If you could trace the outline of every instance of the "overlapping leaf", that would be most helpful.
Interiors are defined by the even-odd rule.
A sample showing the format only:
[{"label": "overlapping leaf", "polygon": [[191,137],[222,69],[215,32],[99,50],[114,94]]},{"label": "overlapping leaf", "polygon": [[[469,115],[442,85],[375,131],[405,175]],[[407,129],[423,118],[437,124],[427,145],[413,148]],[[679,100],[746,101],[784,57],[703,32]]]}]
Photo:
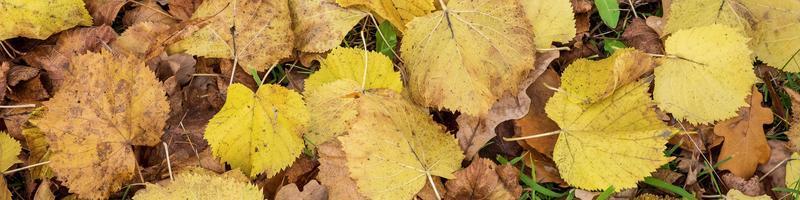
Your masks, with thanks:
[{"label": "overlapping leaf", "polygon": [[21,147],[20,143],[6,133],[4,132],[0,132],[0,171],[5,171],[15,164],[20,162],[17,156],[21,153]]},{"label": "overlapping leaf", "polygon": [[[227,175],[217,175],[212,172],[202,173],[193,172],[189,171],[176,175],[175,181],[170,182],[165,185],[147,184],[145,189],[138,191],[133,198],[135,200],[148,200],[152,199],[171,200],[198,199],[211,200],[260,200],[264,199],[261,189],[252,184],[238,180]],[[230,172],[242,174],[238,170]]]},{"label": "overlapping leaf", "polygon": [[92,19],[85,7],[83,0],[59,0],[41,1],[19,0],[1,0],[0,5],[0,36],[0,40],[3,40],[19,36],[37,39],[46,39],[52,34],[68,29],[77,25],[87,26],[92,25]]},{"label": "overlapping leaf", "polygon": [[374,12],[379,16],[389,21],[402,32],[406,29],[406,24],[416,17],[423,16],[436,9],[435,8],[432,0],[336,0],[337,3],[344,7],[360,7],[365,8]]},{"label": "overlapping leaf", "polygon": [[562,75],[562,87],[569,95],[569,99],[574,102],[584,106],[588,106],[597,101],[613,94],[614,90],[623,85],[633,82],[645,73],[649,73],[655,66],[654,60],[648,55],[640,51],[630,48],[616,50],[610,57],[597,61],[593,61],[586,59],[579,59],[575,61],[566,68]]},{"label": "overlapping leaf", "polygon": [[572,4],[570,0],[523,0],[521,2],[525,10],[527,18],[532,25],[533,34],[535,35],[534,41],[536,48],[549,48],[553,42],[559,42],[564,43],[568,42],[574,38],[576,34],[576,22],[574,17]]},{"label": "overlapping leaf", "polygon": [[306,52],[324,52],[337,47],[345,36],[352,28],[356,23],[369,14],[352,8],[343,8],[336,4],[334,0],[289,0],[289,6],[291,10],[293,25],[294,23],[295,44],[297,49]]},{"label": "overlapping leaf", "polygon": [[719,165],[719,169],[730,170],[734,175],[745,178],[750,178],[754,173],[759,164],[766,164],[769,160],[771,150],[764,132],[763,125],[772,123],[773,118],[773,114],[770,108],[761,105],[763,97],[754,86],[751,96],[748,98],[749,102],[749,108],[744,108],[739,111],[739,116],[734,118],[719,122],[714,127],[714,133],[725,138],[723,145],[717,160],[727,160]]},{"label": "overlapping leaf", "polygon": [[[46,135],[37,125],[42,122],[40,121],[46,111],[46,107],[38,107],[30,115],[28,121],[21,127],[23,128],[22,133],[26,140],[27,146],[30,153],[28,159],[28,165],[31,165],[49,160],[50,154],[49,145],[46,138]],[[35,167],[30,169],[30,174],[37,179],[47,180],[53,176],[52,171],[48,165]]]}]

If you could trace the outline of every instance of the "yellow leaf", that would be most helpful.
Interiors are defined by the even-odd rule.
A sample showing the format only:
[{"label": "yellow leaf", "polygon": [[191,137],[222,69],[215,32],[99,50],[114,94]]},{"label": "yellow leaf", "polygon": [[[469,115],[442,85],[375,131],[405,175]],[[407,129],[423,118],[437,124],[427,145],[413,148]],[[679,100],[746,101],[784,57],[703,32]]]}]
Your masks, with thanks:
[{"label": "yellow leaf", "polygon": [[8,135],[7,133],[0,131],[0,171],[5,171],[9,169],[13,165],[20,162],[18,156],[21,152],[21,146],[19,142],[13,138]]},{"label": "yellow leaf", "polygon": [[277,85],[262,85],[255,93],[242,84],[234,84],[228,87],[226,102],[223,107],[209,122],[205,132],[205,138],[209,143],[213,155],[228,163],[234,168],[238,168],[253,178],[262,172],[266,172],[267,177],[271,177],[291,164],[301,153],[304,146],[302,136],[309,120],[308,111],[300,95],[293,91]]},{"label": "yellow leaf", "polygon": [[[280,61],[291,56],[294,42],[291,27],[291,18],[289,14],[288,1],[284,0],[209,0],[203,2],[193,15],[192,19],[203,19],[210,18],[210,23],[190,36],[169,46],[168,51],[172,53],[183,52],[194,55],[215,58],[234,58],[234,51],[239,63],[244,67],[246,73],[251,73],[252,69],[263,71]],[[231,31],[235,24],[236,37],[232,36]]]},{"label": "yellow leaf", "polygon": [[753,32],[753,27],[756,21],[750,11],[738,0],[673,0],[670,6],[670,12],[667,16],[667,23],[664,29],[664,35],[674,33],[680,30],[706,26],[716,24],[731,26],[742,34],[749,34]]},{"label": "yellow leaf", "polygon": [[640,81],[622,86],[610,96],[597,102],[586,108],[582,108],[579,104],[569,101],[569,93],[560,91],[550,98],[545,108],[548,116],[556,122],[561,129],[553,154],[553,159],[557,165],[562,178],[568,183],[578,188],[590,190],[602,190],[612,186],[618,191],[629,188],[635,188],[638,181],[642,180],[671,159],[663,156],[665,145],[672,134],[668,127],[659,120],[653,108],[653,104],[647,92],[649,83]]},{"label": "yellow leaf", "polygon": [[49,165],[62,183],[81,198],[97,199],[106,198],[134,176],[137,167],[136,158],[133,151],[133,146],[151,146],[159,143],[165,126],[169,107],[164,91],[153,73],[144,65],[143,61],[128,57],[115,57],[106,50],[101,53],[88,53],[73,58],[61,89],[48,101],[43,104],[48,109],[40,121],[37,125],[45,133],[51,152]]},{"label": "yellow leaf", "polygon": [[796,152],[794,152],[791,157],[791,160],[788,161],[786,165],[786,174],[785,179],[787,189],[788,188],[792,188],[796,189],[800,188],[800,153]]},{"label": "yellow leaf", "polygon": [[440,11],[417,18],[410,22],[401,46],[402,56],[405,62],[408,79],[409,91],[416,102],[427,107],[444,108],[474,116],[481,116],[486,114],[494,102],[505,93],[516,95],[519,83],[529,72],[534,64],[533,34],[519,2],[515,0],[450,0],[445,11]]},{"label": "yellow leaf", "polygon": [[792,116],[791,120],[790,129],[785,133],[788,137],[790,145],[795,151],[800,151],[800,96],[797,92],[790,88],[784,86],[784,90],[791,100]]},{"label": "yellow leaf", "polygon": [[[136,200],[151,200],[155,199],[164,200],[183,200],[187,199],[208,200],[260,200],[264,199],[261,189],[250,183],[241,181],[226,175],[221,175],[209,173],[185,172],[176,175],[175,180],[168,183],[163,186],[147,183],[146,188],[137,192],[133,199]],[[238,170],[234,172],[241,174]]]},{"label": "yellow leaf", "polygon": [[[49,160],[50,154],[51,154],[45,133],[41,131],[37,124],[39,124],[41,119],[46,111],[46,107],[38,107],[31,112],[27,122],[22,125],[22,133],[26,140],[27,146],[30,153],[28,160],[27,165],[35,164]],[[32,176],[37,179],[48,180],[53,176],[52,171],[48,165],[43,165],[29,169]]]},{"label": "yellow leaf", "polygon": [[559,42],[564,43],[568,42],[574,38],[576,34],[576,22],[573,12],[573,8],[570,0],[521,0],[523,6],[524,6],[527,18],[532,25],[532,30],[535,37],[534,41],[536,48],[549,48],[553,42]]},{"label": "yellow leaf", "polygon": [[460,168],[460,163],[464,157],[454,137],[444,131],[443,127],[432,120],[426,109],[415,105],[397,94],[389,90],[381,90],[375,94],[369,93],[364,94],[360,97],[363,102],[359,104],[358,115],[352,128],[347,135],[337,138],[341,141],[347,160],[347,165],[351,176],[356,182],[361,193],[370,199],[412,199],[428,182],[429,176],[437,176],[450,179],[454,178],[453,172]]},{"label": "yellow leaf", "polygon": [[47,1],[41,0],[0,0],[0,32],[0,40],[3,40],[19,36],[37,39],[46,39],[52,34],[68,29],[77,25],[89,26],[92,25],[92,19],[85,7],[83,0],[51,0]]},{"label": "yellow leaf", "polygon": [[344,135],[350,127],[358,114],[357,108],[358,104],[362,102],[359,98],[360,91],[360,85],[354,81],[346,79],[342,79],[325,85],[310,92],[306,89],[306,99],[308,104],[310,116],[309,126],[309,130],[305,137],[310,146],[317,146],[336,137]]},{"label": "yellow leaf", "polygon": [[[364,89],[374,89],[381,88],[390,89],[400,93],[403,89],[403,84],[400,78],[400,73],[394,71],[392,61],[385,55],[373,51],[367,52],[361,49],[353,48],[336,48],[329,53],[325,59],[320,62],[320,70],[311,75],[305,82],[305,91],[312,91],[326,84],[342,79],[352,80],[364,85]],[[365,67],[367,75],[364,82],[364,77]],[[365,58],[368,64],[365,66]]]},{"label": "yellow leaf", "polygon": [[597,61],[593,61],[586,59],[579,59],[575,61],[566,68],[562,75],[562,87],[569,95],[569,99],[573,102],[583,106],[587,106],[612,94],[616,88],[634,81],[644,74],[650,72],[655,66],[655,61],[648,55],[643,52],[630,48],[616,50],[610,57]]},{"label": "yellow leaf", "polygon": [[339,46],[342,40],[349,31],[363,18],[369,14],[353,8],[343,8],[336,4],[334,0],[289,0],[289,6],[291,10],[293,25],[294,23],[295,44],[297,49],[304,52],[313,52],[317,53],[324,52]]},{"label": "yellow leaf", "polygon": [[674,57],[666,58],[661,66],[655,69],[655,79],[654,98],[660,108],[671,113],[677,120],[686,120],[693,124],[709,123],[730,118],[736,116],[739,108],[748,105],[745,99],[750,93],[751,86],[756,82],[756,77],[752,69],[751,53],[746,44],[748,39],[731,28],[721,25],[711,25],[676,32],[666,40],[665,47],[667,54]]},{"label": "yellow leaf", "polygon": [[336,0],[337,3],[343,7],[362,7],[374,12],[379,16],[387,20],[395,26],[399,30],[402,32],[406,30],[406,24],[416,17],[423,16],[436,9],[433,3],[433,0]]},{"label": "yellow leaf", "polygon": [[740,191],[735,189],[730,189],[727,194],[725,198],[725,199],[736,200],[772,200],[772,198],[766,195],[756,196],[757,197],[749,196],[744,194]]},{"label": "yellow leaf", "polygon": [[753,49],[756,56],[770,66],[789,72],[800,72],[800,55],[797,54],[800,50],[800,38],[797,34],[800,30],[800,21],[796,20],[800,17],[800,1],[788,0],[773,0],[769,1],[757,0],[744,0],[743,4],[747,6],[759,21],[755,28]]}]

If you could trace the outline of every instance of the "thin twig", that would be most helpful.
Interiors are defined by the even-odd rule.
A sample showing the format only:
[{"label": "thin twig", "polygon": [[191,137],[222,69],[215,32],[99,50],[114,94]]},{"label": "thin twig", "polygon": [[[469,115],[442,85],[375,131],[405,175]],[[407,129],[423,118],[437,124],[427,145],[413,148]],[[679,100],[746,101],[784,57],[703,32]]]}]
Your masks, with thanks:
[{"label": "thin twig", "polygon": [[441,200],[442,199],[440,194],[437,188],[436,187],[435,182],[434,184],[433,179],[429,171],[427,171],[425,172],[428,180],[431,185],[436,196],[437,200]]},{"label": "thin twig", "polygon": [[559,131],[555,131],[538,134],[526,136],[518,137],[514,137],[510,138],[506,137],[503,138],[504,141],[516,141],[530,139],[545,137],[555,135],[557,135],[561,133],[561,130],[557,130]]},{"label": "thin twig", "polygon": [[171,164],[169,150],[168,150],[169,148],[166,142],[162,142],[163,146],[164,146],[168,168],[169,176],[171,181],[174,181],[172,169],[171,168]]},{"label": "thin twig", "polygon": [[42,162],[26,166],[11,170],[10,170],[3,172],[3,175],[8,175],[16,172],[25,170],[31,168],[43,165],[49,164],[52,161],[46,161]]},{"label": "thin twig", "polygon": [[[362,92],[365,92],[366,88],[366,82],[368,66],[368,52],[366,44],[363,44],[364,51],[363,55],[364,59],[364,68],[362,78],[362,83],[361,88]],[[362,26],[360,33],[360,38],[361,36],[362,41],[366,41],[364,34],[364,29],[366,29]]]},{"label": "thin twig", "polygon": [[0,109],[5,109],[22,108],[34,108],[37,106],[34,104],[22,104],[18,105],[0,105]]}]

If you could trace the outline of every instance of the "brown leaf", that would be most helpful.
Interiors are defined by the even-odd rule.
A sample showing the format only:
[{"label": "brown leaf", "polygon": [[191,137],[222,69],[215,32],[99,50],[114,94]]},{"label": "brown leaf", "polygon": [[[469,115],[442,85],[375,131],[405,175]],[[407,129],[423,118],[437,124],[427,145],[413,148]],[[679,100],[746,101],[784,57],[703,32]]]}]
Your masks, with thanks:
[{"label": "brown leaf", "polygon": [[702,152],[704,153],[713,148],[722,144],[724,138],[715,134],[713,131],[713,127],[706,125],[702,125],[696,126],[686,123],[678,122],[682,124],[675,124],[677,129],[681,129],[685,128],[687,132],[683,132],[673,137],[669,141],[668,143],[676,145],[680,144],[680,148],[687,151],[698,152]]},{"label": "brown leaf", "polygon": [[428,183],[427,182],[420,192],[417,193],[417,197],[422,200],[437,200],[436,193],[438,191],[439,195],[446,194],[446,190],[444,186],[441,181],[441,179],[442,178],[433,176],[433,181],[435,185],[436,185],[437,191],[432,190],[434,188],[430,186],[432,185]]},{"label": "brown leaf", "polygon": [[143,22],[149,22],[167,25],[173,25],[177,23],[177,19],[171,16],[152,0],[147,0],[140,4],[136,4],[135,8],[131,10],[126,12],[122,20],[124,26],[129,26]]},{"label": "brown leaf", "polygon": [[16,86],[19,82],[30,80],[36,77],[39,73],[40,69],[26,66],[18,65],[12,67],[8,70],[8,74],[6,75],[7,85],[11,87]]},{"label": "brown leaf", "polygon": [[51,183],[49,180],[44,180],[39,186],[35,193],[34,197],[32,198],[35,200],[55,200],[55,197],[50,187]]},{"label": "brown leaf", "polygon": [[51,97],[50,93],[46,89],[42,81],[41,76],[36,76],[29,80],[23,82],[11,88],[11,92],[7,94],[7,97],[13,101],[18,102],[35,102],[42,101],[46,100]]},{"label": "brown leaf", "polygon": [[745,194],[749,196],[757,196],[766,194],[765,188],[763,186],[759,181],[758,176],[754,176],[747,180],[744,179],[731,173],[727,174],[721,175],[722,182],[731,189],[738,190]]},{"label": "brown leaf", "polygon": [[175,17],[179,19],[184,21],[190,19],[195,10],[202,4],[204,0],[169,0],[169,13]]},{"label": "brown leaf", "polygon": [[536,151],[530,151],[523,153],[523,160],[524,164],[530,168],[535,168],[536,182],[547,182],[556,183],[563,186],[566,186],[566,182],[561,178],[558,170],[556,165],[552,159]]},{"label": "brown leaf", "polygon": [[791,147],[796,151],[800,151],[800,94],[788,87],[784,87],[784,89],[789,96],[791,100],[792,106],[792,113],[790,129],[785,133],[789,138]]},{"label": "brown leaf", "polygon": [[10,69],[11,62],[0,62],[0,103],[4,102],[7,90],[7,85],[8,87],[7,81],[9,77],[7,74]]},{"label": "brown leaf", "polygon": [[320,157],[319,160],[320,164],[317,178],[322,184],[328,188],[330,199],[366,200],[367,198],[358,192],[357,186],[354,180],[350,178],[348,169],[346,165],[346,159],[345,154],[340,143],[336,138],[320,145],[317,150]]},{"label": "brown leaf", "polygon": [[121,36],[111,43],[111,47],[116,51],[135,56],[139,58],[145,58],[148,52],[155,41],[153,39],[162,34],[166,34],[170,27],[167,25],[159,23],[146,22],[142,22],[129,27]]},{"label": "brown leaf", "polygon": [[638,18],[634,18],[628,26],[622,35],[621,38],[626,45],[643,51],[647,53],[663,55],[664,53],[664,47],[662,42],[658,34],[652,29],[646,25],[645,20]]},{"label": "brown leaf", "polygon": [[[556,72],[552,69],[548,69],[525,91],[531,100],[529,111],[524,117],[514,121],[516,137],[521,137],[560,130],[557,124],[549,118],[545,112],[544,108],[547,101],[556,92],[546,87],[548,86],[556,88],[560,87],[560,78]],[[557,139],[557,135],[552,136],[530,139],[518,142],[524,144],[545,155],[551,158],[553,152],[555,143]]]},{"label": "brown leaf", "polygon": [[126,0],[85,0],[87,10],[89,11],[94,21],[94,25],[111,25],[116,17],[119,11],[128,1]]},{"label": "brown leaf", "polygon": [[[465,153],[465,157],[468,161],[475,157],[480,149],[490,140],[496,136],[495,129],[500,123],[509,120],[518,119],[526,115],[532,100],[526,95],[517,95],[516,97],[506,92],[492,107],[486,115],[482,117],[475,117],[467,115],[461,115],[455,120],[459,123],[459,128],[456,136],[462,149]],[[537,57],[534,69],[520,84],[520,94],[528,88],[547,68],[552,61],[558,57],[558,52],[554,51],[549,51],[545,53],[537,53]]]},{"label": "brown leaf", "polygon": [[292,165],[284,170],[285,181],[292,183],[299,182],[304,182],[309,179],[305,179],[309,173],[313,172],[317,167],[320,164],[318,163],[307,156],[303,155],[296,159]]},{"label": "brown leaf", "polygon": [[588,0],[571,0],[573,8],[573,11],[576,13],[586,13],[592,11],[593,6],[593,2],[592,2]]},{"label": "brown leaf", "polygon": [[305,185],[302,192],[298,189],[295,183],[283,186],[277,193],[275,199],[278,200],[328,200],[328,193],[326,188],[318,183],[316,180],[312,180]]},{"label": "brown leaf", "polygon": [[[768,183],[770,185],[765,185],[765,188],[782,187],[786,185],[786,160],[790,158],[792,151],[788,147],[789,144],[787,142],[776,140],[769,140],[768,143],[771,149],[771,153],[770,160],[765,164],[759,166],[758,171],[767,175],[764,177],[770,181],[761,181],[765,183]],[[787,193],[781,192],[777,192],[776,196],[782,196]]]},{"label": "brown leaf", "polygon": [[646,25],[649,27],[659,35],[657,36],[663,36],[663,30],[666,23],[666,21],[664,18],[655,16],[649,16],[651,17],[647,17],[645,21]]},{"label": "brown leaf", "polygon": [[718,160],[724,160],[730,158],[730,160],[720,164],[719,168],[727,170],[740,177],[747,178],[751,177],[755,171],[758,164],[764,164],[769,160],[770,154],[770,148],[767,142],[764,132],[763,125],[771,123],[773,119],[771,110],[762,106],[761,102],[763,98],[761,94],[756,87],[753,87],[751,96],[747,99],[751,106],[740,110],[738,117],[720,122],[714,128],[714,132],[719,135],[725,138]]},{"label": "brown leaf", "polygon": [[42,45],[37,47],[22,57],[30,66],[44,69],[47,73],[52,82],[55,91],[57,91],[69,68],[69,61],[72,57],[89,52],[96,52],[102,49],[108,43],[118,36],[110,26],[102,25],[104,26],[71,29],[63,32],[54,37],[56,41],[54,45]]},{"label": "brown leaf", "polygon": [[470,166],[455,173],[455,179],[451,180],[446,183],[447,192],[444,199],[517,199],[521,193],[522,189],[516,180],[518,172],[513,166],[509,166],[505,167],[496,165],[490,160],[484,158],[480,158],[473,161]]}]

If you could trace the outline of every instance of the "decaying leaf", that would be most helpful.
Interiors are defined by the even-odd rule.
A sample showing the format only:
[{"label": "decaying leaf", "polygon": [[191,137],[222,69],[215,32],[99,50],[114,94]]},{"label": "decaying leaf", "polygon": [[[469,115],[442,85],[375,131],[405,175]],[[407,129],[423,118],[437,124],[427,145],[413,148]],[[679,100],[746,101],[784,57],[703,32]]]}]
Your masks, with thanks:
[{"label": "decaying leaf", "polygon": [[52,183],[48,180],[44,180],[39,186],[34,195],[33,199],[36,200],[55,200],[56,198],[51,189],[50,186]]},{"label": "decaying leaf", "polygon": [[244,85],[236,83],[228,87],[227,99],[223,107],[209,122],[205,132],[205,138],[209,143],[213,155],[252,177],[264,172],[270,178],[291,164],[301,153],[304,147],[302,136],[306,129],[309,119],[309,114],[304,102],[299,94],[283,87],[269,84],[260,86],[255,93]]},{"label": "decaying leaf", "polygon": [[448,10],[434,12],[425,16],[416,18],[409,23],[401,46],[401,50],[407,73],[409,90],[415,102],[427,107],[457,111],[467,115],[480,116],[487,114],[493,104],[507,92],[517,96],[519,84],[529,72],[534,63],[533,33],[519,2],[514,0],[450,0],[447,5]]},{"label": "decaying leaf", "polygon": [[[648,25],[646,21],[642,19],[638,18],[634,18],[626,28],[624,32],[621,36],[621,38],[627,46],[636,48],[646,53],[655,54],[664,54],[664,46],[657,31]],[[650,20],[651,16],[647,19]]]},{"label": "decaying leaf", "polygon": [[300,191],[295,183],[293,183],[283,186],[277,193],[275,199],[278,200],[329,200],[326,188],[318,183],[316,180],[312,180],[305,185],[302,192]]},{"label": "decaying leaf", "polygon": [[290,0],[289,5],[294,26],[295,42],[295,47],[301,51],[308,52],[324,52],[337,47],[348,32],[363,18],[369,14],[353,8],[343,8],[336,4],[334,0]]},{"label": "decaying leaf", "polygon": [[145,58],[154,40],[158,35],[163,34],[170,28],[169,26],[161,23],[144,22],[138,23],[130,27],[124,32],[121,35],[118,39],[111,43],[112,48],[117,51],[135,56],[139,58]]},{"label": "decaying leaf", "polygon": [[[487,159],[481,158],[473,161],[470,166],[455,173],[455,179],[446,183],[447,191],[445,198],[453,200],[458,199],[476,199],[511,200],[518,199],[522,191],[521,186],[516,182],[518,172],[513,166],[505,165],[499,166]],[[509,169],[516,173],[509,173],[503,172]],[[515,181],[507,182],[504,179],[510,179]]]},{"label": "decaying leaf", "polygon": [[106,51],[100,53],[89,53],[73,58],[70,63],[70,68],[62,87],[50,101],[43,103],[47,110],[38,126],[47,136],[47,142],[50,146],[51,154],[49,165],[63,184],[80,197],[95,199],[106,198],[121,187],[123,183],[133,177],[137,165],[132,145],[149,146],[157,144],[160,140],[169,109],[165,94],[154,74],[145,67],[143,61],[128,57],[117,58]]},{"label": "decaying leaf", "polygon": [[17,157],[21,152],[21,146],[19,142],[4,132],[0,132],[0,171],[5,171],[15,164],[21,162]]},{"label": "decaying leaf", "polygon": [[362,94],[360,98],[366,102],[359,104],[357,119],[348,134],[337,138],[341,141],[347,160],[347,165],[351,177],[356,181],[359,191],[365,196],[372,199],[411,199],[420,191],[432,176],[436,176],[450,179],[454,178],[453,172],[460,168],[460,164],[464,157],[455,139],[444,131],[442,126],[433,122],[426,109],[415,105],[406,99],[390,90],[382,90],[374,94],[370,93]]},{"label": "decaying leaf", "polygon": [[742,193],[743,192],[733,189],[730,189],[725,197],[725,199],[738,200],[772,200],[772,198],[766,195],[756,196],[755,197],[746,195]]},{"label": "decaying leaf", "polygon": [[402,32],[406,30],[406,24],[416,17],[425,16],[435,9],[433,2],[433,0],[336,0],[336,2],[343,7],[358,7],[365,8],[374,12],[379,16],[387,20],[395,26],[399,30]]},{"label": "decaying leaf", "polygon": [[319,171],[317,178],[328,190],[329,199],[367,200],[359,191],[355,181],[349,175],[345,153],[342,149],[341,143],[336,138],[318,146],[317,151],[319,155],[319,163],[320,161]]},{"label": "decaying leaf", "polygon": [[[232,177],[234,174],[219,175],[212,172],[199,173],[192,171],[188,171],[176,175],[175,180],[163,185],[159,185],[147,183],[146,188],[137,192],[133,198],[135,200],[148,200],[152,199],[173,200],[195,199],[214,200],[225,200],[229,199],[246,200],[260,200],[264,199],[261,189],[251,184]],[[237,173],[241,176],[241,172],[237,171],[231,171]]]},{"label": "decaying leaf", "polygon": [[714,127],[715,134],[725,137],[725,139],[717,160],[728,160],[719,164],[719,168],[727,170],[740,177],[747,178],[751,177],[759,164],[763,164],[769,161],[770,153],[770,149],[764,132],[763,125],[772,123],[773,118],[773,114],[770,108],[761,105],[763,97],[756,87],[753,87],[752,94],[748,99],[750,105],[749,108],[742,108],[739,112],[739,116],[734,118],[719,122]]},{"label": "decaying leaf", "polygon": [[93,19],[95,25],[107,25],[111,26],[118,13],[123,6],[129,1],[125,0],[83,0],[86,4],[86,8],[91,15]]},{"label": "decaying leaf", "polygon": [[0,177],[0,199],[7,200],[11,200],[12,198],[12,194],[9,190],[4,177]]},{"label": "decaying leaf", "polygon": [[554,149],[553,158],[557,165],[562,178],[569,184],[579,188],[590,190],[603,190],[612,185],[617,191],[624,189],[637,187],[637,183],[671,159],[663,156],[663,152],[668,139],[672,136],[672,131],[658,119],[655,112],[652,108],[653,104],[647,92],[649,86],[648,82],[638,81],[620,87],[612,95],[593,104],[589,107],[585,108],[569,100],[570,93],[559,91],[549,100],[545,108],[548,115],[553,121],[557,122],[561,130]]},{"label": "decaying leaf", "polygon": [[204,0],[169,0],[169,7],[168,12],[172,15],[181,20],[189,20],[197,8],[201,5]]},{"label": "decaying leaf", "polygon": [[784,86],[784,90],[790,98],[792,105],[791,104],[792,111],[792,115],[790,129],[786,133],[789,139],[790,144],[795,150],[800,152],[800,94],[792,89]]},{"label": "decaying leaf", "polygon": [[[22,133],[25,138],[29,152],[29,156],[25,165],[31,165],[46,161],[50,159],[50,154],[51,154],[47,140],[46,135],[37,125],[42,122],[40,121],[46,111],[46,107],[40,107],[31,112],[27,121],[22,126]],[[44,165],[29,169],[31,176],[37,179],[47,180],[53,176],[52,171],[48,165]]]},{"label": "decaying leaf", "polygon": [[41,1],[19,0],[2,0],[0,4],[0,19],[0,40],[3,40],[20,36],[29,38],[40,39],[47,39],[51,34],[71,28],[77,25],[87,26],[92,25],[92,19],[85,7],[83,0],[59,0]]},{"label": "decaying leaf", "polygon": [[124,16],[122,19],[122,24],[125,26],[131,26],[140,23],[148,22],[153,23],[167,25],[173,25],[177,23],[177,18],[167,14],[156,2],[156,0],[144,0],[134,5],[133,9],[126,11]]},{"label": "decaying leaf", "polygon": [[614,94],[615,90],[622,86],[635,81],[641,76],[652,71],[655,66],[655,62],[650,56],[643,52],[630,48],[616,50],[610,57],[597,61],[593,61],[586,59],[579,59],[575,61],[566,68],[562,74],[562,89],[569,94],[567,97],[571,101],[585,107],[590,106],[597,101]]},{"label": "decaying leaf", "polygon": [[787,189],[788,188],[796,188],[794,189],[800,188],[800,153],[796,152],[794,152],[791,157],[791,160],[788,161],[786,165],[786,174],[785,179]]},{"label": "decaying leaf", "polygon": [[[531,98],[529,112],[523,117],[514,121],[516,137],[520,137],[561,130],[557,124],[547,116],[544,109],[548,100],[554,95],[555,91],[546,87],[560,87],[561,84],[559,75],[553,69],[548,69],[527,89],[526,93]],[[544,137],[529,139],[520,142],[524,146],[528,146],[545,155],[552,156],[554,146],[557,140],[557,136]],[[540,172],[537,169],[537,174]]]},{"label": "decaying leaf", "polygon": [[576,33],[576,27],[571,0],[523,0],[521,2],[525,10],[527,18],[532,25],[532,31],[535,36],[534,43],[537,48],[549,48],[553,42],[567,43],[575,37]]},{"label": "decaying leaf", "polygon": [[678,31],[665,41],[666,54],[674,56],[663,60],[663,64],[655,69],[655,85],[653,95],[659,107],[665,111],[672,113],[677,120],[686,120],[693,124],[702,124],[730,118],[736,116],[739,108],[747,105],[745,99],[750,93],[750,89],[757,79],[752,69],[751,51],[747,47],[747,39],[732,28],[721,25],[712,25]]},{"label": "decaying leaf", "polygon": [[[294,43],[294,35],[291,30],[291,19],[288,6],[288,1],[256,0],[206,0],[193,14],[192,19],[206,19],[211,20],[210,24],[195,32],[189,37],[169,46],[168,51],[172,53],[183,52],[194,55],[215,58],[226,58],[237,59],[246,73],[250,73],[254,70],[263,71],[277,63],[282,59],[290,56]],[[235,32],[235,36],[231,32]]]}]

